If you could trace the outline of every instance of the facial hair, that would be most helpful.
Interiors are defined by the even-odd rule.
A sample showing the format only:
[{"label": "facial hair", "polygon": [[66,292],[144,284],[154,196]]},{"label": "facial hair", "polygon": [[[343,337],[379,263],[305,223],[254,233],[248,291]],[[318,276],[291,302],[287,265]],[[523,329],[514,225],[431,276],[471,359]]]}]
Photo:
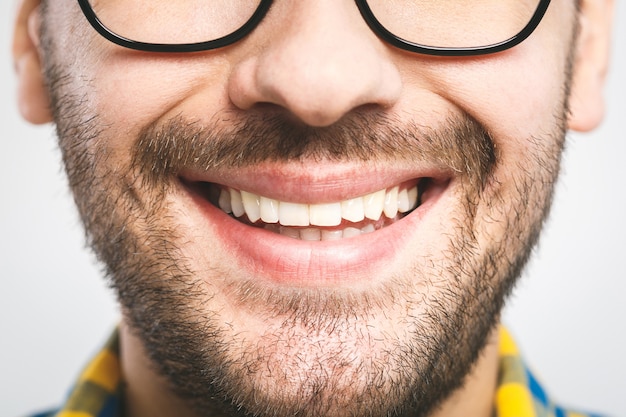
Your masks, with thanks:
[{"label": "facial hair", "polygon": [[[450,116],[442,126],[427,128],[374,111],[356,111],[330,127],[316,128],[299,125],[283,115],[250,114],[226,127],[178,117],[148,124],[133,142],[128,164],[114,160],[106,126],[83,105],[85,98],[73,93],[68,70],[58,63],[52,36],[43,36],[48,58],[46,72],[66,172],[91,246],[102,262],[132,330],[142,342],[156,370],[167,379],[173,391],[191,403],[199,416],[232,415],[279,416],[426,416],[463,383],[496,324],[505,298],[524,266],[549,208],[562,150],[567,105],[565,99],[550,135],[525,139],[534,144],[534,153],[519,163],[527,167],[514,179],[513,194],[504,196],[497,187],[498,152],[494,140],[479,123],[466,114]],[[372,291],[268,289],[251,280],[231,276],[233,272],[218,262],[199,270],[183,248],[194,243],[181,234],[169,198],[176,193],[180,170],[252,167],[265,162],[356,161],[429,161],[456,173],[462,185],[458,197],[463,210],[450,220],[450,235],[442,237],[445,262],[433,262],[417,252],[412,266]],[[268,324],[254,341],[229,326],[231,320],[223,310],[208,307],[227,291],[228,302],[264,316]],[[493,236],[493,244],[482,250],[477,238],[485,207],[502,208],[494,220],[502,223],[503,236]],[[380,325],[394,311],[395,332],[386,334]]]}]

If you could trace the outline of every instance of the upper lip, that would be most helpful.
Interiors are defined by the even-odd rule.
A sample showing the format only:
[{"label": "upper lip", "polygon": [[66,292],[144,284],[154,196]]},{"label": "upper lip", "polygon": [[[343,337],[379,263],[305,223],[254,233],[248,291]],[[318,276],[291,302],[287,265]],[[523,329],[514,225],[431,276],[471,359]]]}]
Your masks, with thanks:
[{"label": "upper lip", "polygon": [[248,167],[212,169],[208,171],[184,170],[179,175],[183,181],[191,183],[201,182],[218,184],[239,190],[243,190],[277,200],[309,204],[334,202],[356,197],[400,184],[413,179],[430,178],[437,180],[444,180],[453,177],[451,172],[440,167],[399,162],[391,165],[373,162],[363,163],[301,163],[267,163]]}]

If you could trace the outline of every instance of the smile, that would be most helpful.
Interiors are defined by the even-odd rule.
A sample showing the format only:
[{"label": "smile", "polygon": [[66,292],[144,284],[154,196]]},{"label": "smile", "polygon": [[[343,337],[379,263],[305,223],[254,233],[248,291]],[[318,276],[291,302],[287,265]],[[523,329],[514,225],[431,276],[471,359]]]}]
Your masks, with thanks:
[{"label": "smile", "polygon": [[214,185],[209,186],[210,201],[224,212],[244,223],[296,239],[311,241],[323,241],[338,240],[374,232],[397,221],[419,205],[419,190],[417,181],[410,182],[340,201],[318,204],[309,204],[281,201],[246,191]]},{"label": "smile", "polygon": [[331,286],[359,285],[384,279],[410,244],[420,245],[441,226],[441,218],[453,200],[444,197],[453,197],[454,177],[442,170],[408,166],[389,170],[370,169],[365,176],[362,168],[325,166],[303,170],[298,167],[255,166],[249,169],[203,172],[186,172],[179,178],[189,205],[187,211],[194,220],[196,236],[211,245],[217,239],[238,269],[274,285]]}]

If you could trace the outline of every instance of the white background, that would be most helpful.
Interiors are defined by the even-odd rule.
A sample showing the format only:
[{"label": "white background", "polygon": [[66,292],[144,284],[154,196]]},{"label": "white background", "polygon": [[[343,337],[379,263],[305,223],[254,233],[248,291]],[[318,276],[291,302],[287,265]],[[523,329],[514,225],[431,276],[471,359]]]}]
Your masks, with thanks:
[{"label": "white background", "polygon": [[[512,329],[526,356],[554,396],[561,402],[609,413],[614,416],[626,416],[626,324],[625,279],[626,235],[626,139],[624,132],[626,88],[626,8],[622,2],[617,2],[613,64],[607,85],[608,115],[602,127],[590,135],[571,135],[555,206],[541,243],[505,314],[505,321]],[[0,104],[1,108],[0,157],[0,416],[13,417],[59,403],[81,366],[108,335],[118,319],[112,293],[105,287],[97,266],[84,246],[83,235],[61,171],[54,135],[50,126],[36,128],[23,123],[14,106],[15,87],[9,51],[13,0],[0,0]]]}]

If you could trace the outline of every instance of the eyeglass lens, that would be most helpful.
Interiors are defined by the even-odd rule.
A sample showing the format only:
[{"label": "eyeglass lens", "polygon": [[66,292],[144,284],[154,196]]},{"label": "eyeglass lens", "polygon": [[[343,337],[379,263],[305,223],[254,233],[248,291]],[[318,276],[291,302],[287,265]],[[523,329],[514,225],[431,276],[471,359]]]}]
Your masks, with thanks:
[{"label": "eyeglass lens", "polygon": [[[516,35],[528,24],[539,4],[539,0],[370,0],[366,1],[378,22],[396,36],[413,43],[435,47],[468,48],[484,46],[502,42]],[[185,44],[211,41],[229,35],[243,26],[252,17],[262,0],[89,0],[90,5],[104,26],[117,35],[138,42],[161,44]]]}]

